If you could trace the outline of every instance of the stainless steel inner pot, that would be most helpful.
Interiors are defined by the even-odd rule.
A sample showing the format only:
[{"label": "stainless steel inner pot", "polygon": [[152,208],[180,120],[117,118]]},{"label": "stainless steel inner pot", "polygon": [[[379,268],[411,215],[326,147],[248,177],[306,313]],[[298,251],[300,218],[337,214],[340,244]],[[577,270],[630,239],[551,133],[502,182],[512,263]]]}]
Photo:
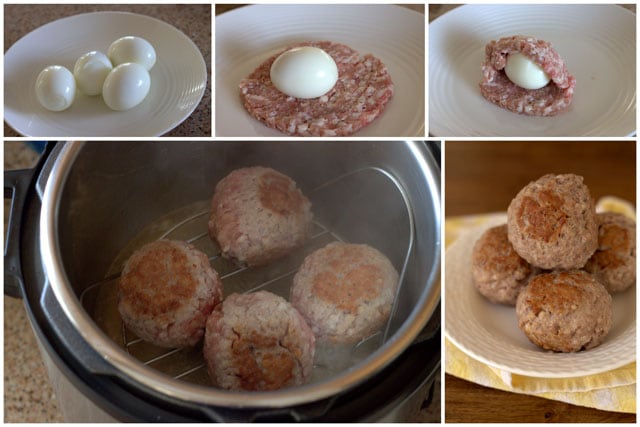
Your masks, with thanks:
[{"label": "stainless steel inner pot", "polygon": [[[440,179],[437,164],[424,142],[405,141],[351,142],[338,141],[270,142],[231,141],[203,142],[135,142],[66,142],[49,163],[50,170],[43,198],[40,226],[40,240],[43,263],[53,294],[78,332],[103,359],[92,368],[96,374],[115,376],[128,383],[139,383],[159,394],[195,403],[231,407],[260,407],[281,408],[324,399],[360,384],[389,364],[414,341],[431,316],[439,301],[440,251]],[[139,243],[174,233],[206,245],[206,230],[194,232],[188,218],[206,218],[206,206],[216,183],[233,169],[252,165],[270,166],[292,177],[311,199],[318,233],[326,238],[371,244],[389,257],[401,274],[401,284],[388,325],[363,358],[337,372],[326,372],[305,386],[269,392],[228,392],[188,380],[191,373],[171,375],[143,363],[121,342],[96,322],[95,307],[108,304],[107,297],[94,290],[114,288],[118,270],[122,262]],[[275,277],[272,269],[263,271],[252,278],[260,287],[277,283],[286,297],[286,281],[300,260],[290,259],[283,264],[286,275]],[[236,290],[228,288],[223,275],[226,295]]]}]

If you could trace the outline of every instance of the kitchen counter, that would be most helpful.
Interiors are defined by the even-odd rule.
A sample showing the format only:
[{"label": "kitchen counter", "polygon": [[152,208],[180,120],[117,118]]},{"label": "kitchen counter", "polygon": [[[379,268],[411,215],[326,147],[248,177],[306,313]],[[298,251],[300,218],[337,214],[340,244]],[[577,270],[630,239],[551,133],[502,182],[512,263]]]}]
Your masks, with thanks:
[{"label": "kitchen counter", "polygon": [[[4,42],[5,52],[17,41],[28,33],[49,22],[65,17],[83,13],[102,11],[125,11],[149,16],[159,19],[172,25],[181,31],[193,41],[199,49],[204,59],[207,69],[207,84],[204,95],[200,103],[189,117],[181,124],[163,136],[172,137],[212,137],[211,70],[211,4],[171,5],[119,5],[115,4],[105,5],[66,4],[62,5],[35,4],[10,4],[4,6]],[[5,122],[4,127],[4,137],[10,137],[21,136]]]},{"label": "kitchen counter", "polygon": [[[573,173],[583,176],[592,196],[596,200],[604,196],[615,196],[625,199],[635,206],[636,198],[635,141],[617,142],[613,141],[591,142],[552,141],[518,142],[465,141],[457,142],[447,141],[445,151],[446,164],[445,173],[445,217],[452,217],[505,211],[513,197],[527,183],[547,173]],[[472,422],[526,422],[531,423],[554,422],[598,423],[603,422],[635,422],[636,414],[608,412],[528,395],[511,393],[479,385],[447,374],[445,378],[445,422],[465,423]]]},{"label": "kitchen counter", "polygon": [[[56,400],[40,355],[34,335],[27,318],[26,312],[22,300],[5,296],[4,301],[4,423],[28,422],[32,423],[41,422],[62,422],[63,418],[57,406]],[[17,169],[29,167],[35,164],[38,157],[35,152],[27,148],[22,142],[4,142],[4,169]],[[5,200],[5,231],[7,220],[8,204]]]},{"label": "kitchen counter", "polygon": [[[4,303],[4,364],[4,405],[5,423],[26,422],[60,422],[64,421],[56,403],[56,399],[51,386],[33,333],[28,320],[22,300],[4,296]],[[22,142],[14,141],[4,141],[4,170],[29,167],[36,163],[37,155]],[[428,395],[428,399],[413,421],[418,422],[439,422],[441,417],[441,403],[440,394],[441,386],[440,375],[437,373],[437,379]],[[8,208],[8,203],[5,201],[5,230]]]},{"label": "kitchen counter", "polygon": [[4,423],[26,423],[63,422],[62,415],[58,408],[53,390],[51,386],[38,349],[35,338],[28,321],[25,309],[21,300],[4,296]]}]

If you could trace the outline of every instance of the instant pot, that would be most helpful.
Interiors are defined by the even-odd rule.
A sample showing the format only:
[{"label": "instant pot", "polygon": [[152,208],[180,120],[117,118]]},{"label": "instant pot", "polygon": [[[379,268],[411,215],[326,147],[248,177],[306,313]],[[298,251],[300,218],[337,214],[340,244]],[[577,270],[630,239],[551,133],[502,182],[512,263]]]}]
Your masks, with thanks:
[{"label": "instant pot", "polygon": [[[305,141],[233,141],[71,142],[49,143],[38,165],[32,170],[5,172],[5,198],[13,198],[5,257],[5,294],[23,299],[65,420],[86,422],[105,421],[384,421],[411,420],[424,402],[435,378],[440,375],[440,254],[441,250],[440,151],[438,143],[421,141]],[[281,264],[256,271],[220,266],[226,294],[256,285],[288,297],[288,284],[305,252],[334,239],[370,244],[386,254],[400,273],[400,283],[391,316],[384,329],[362,345],[338,351],[337,362],[317,360],[319,376],[304,386],[268,392],[232,392],[210,387],[198,351],[177,349],[161,353],[131,336],[112,310],[119,269],[128,255],[146,241],[167,237],[205,243],[207,210],[216,183],[233,169],[253,165],[270,166],[292,177],[312,202],[316,229],[310,244]]]}]

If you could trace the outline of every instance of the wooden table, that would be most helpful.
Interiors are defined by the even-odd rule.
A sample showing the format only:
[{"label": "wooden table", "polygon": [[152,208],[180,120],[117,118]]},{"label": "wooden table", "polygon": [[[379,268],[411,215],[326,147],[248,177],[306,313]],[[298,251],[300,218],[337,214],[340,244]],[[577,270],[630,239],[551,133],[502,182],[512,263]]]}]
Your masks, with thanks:
[{"label": "wooden table", "polygon": [[635,423],[636,419],[635,414],[627,414],[603,411],[587,408],[527,395],[512,393],[485,387],[445,374],[445,423],[469,423],[473,422],[492,423],[552,423]]},{"label": "wooden table", "polygon": [[445,146],[445,212],[446,216],[452,216],[505,211],[512,199],[523,186],[547,173],[573,173],[583,176],[595,199],[608,195],[619,196],[635,204],[635,141],[616,142],[610,141],[570,142],[542,141],[524,142],[502,141],[446,141]]},{"label": "wooden table", "polygon": [[[529,182],[547,173],[574,173],[583,176],[595,199],[608,194],[621,197],[635,204],[635,141],[560,142],[550,141],[541,142],[483,141],[445,141],[445,217],[503,211],[519,190]],[[593,422],[636,422],[635,414],[614,413],[576,406],[560,402],[487,388],[446,374],[445,379],[445,422]]]}]

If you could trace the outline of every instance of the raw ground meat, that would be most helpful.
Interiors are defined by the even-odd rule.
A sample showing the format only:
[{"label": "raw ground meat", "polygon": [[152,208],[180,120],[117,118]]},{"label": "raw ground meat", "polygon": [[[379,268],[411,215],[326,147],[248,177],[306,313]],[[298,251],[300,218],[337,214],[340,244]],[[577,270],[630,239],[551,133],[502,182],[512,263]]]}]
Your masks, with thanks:
[{"label": "raw ground meat", "polygon": [[[349,136],[370,123],[380,115],[394,93],[394,86],[386,66],[377,58],[369,54],[363,55],[345,45],[328,41],[306,42],[290,46],[274,55],[261,64],[253,73],[239,83],[240,95],[244,106],[250,114],[268,126],[290,135],[309,136]],[[300,99],[289,96],[279,91],[270,80],[271,65],[280,54],[292,48],[301,46],[312,46],[325,50],[337,64],[339,75],[336,85],[327,93],[321,97],[310,99]]]},{"label": "raw ground meat", "polygon": [[[552,116],[565,110],[572,102],[576,80],[568,71],[564,62],[558,53],[548,42],[531,37],[517,35],[503,38],[496,41],[491,41],[485,48],[485,60],[482,65],[483,80],[480,84],[481,93],[485,98],[501,107],[517,113],[542,116]],[[504,72],[508,54],[520,52],[544,69],[551,80],[545,87],[533,90],[525,89],[511,82]]]}]

